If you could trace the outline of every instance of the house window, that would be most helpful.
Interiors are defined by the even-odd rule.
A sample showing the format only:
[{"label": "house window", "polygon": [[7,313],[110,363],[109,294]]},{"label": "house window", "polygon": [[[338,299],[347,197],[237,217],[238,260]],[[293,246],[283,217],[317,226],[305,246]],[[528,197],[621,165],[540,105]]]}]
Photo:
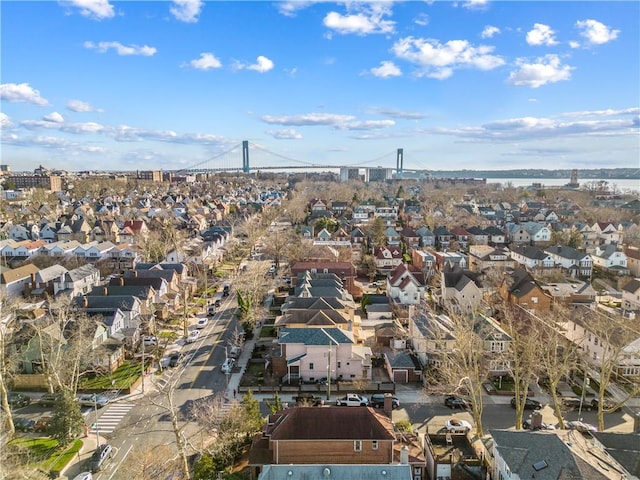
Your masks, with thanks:
[{"label": "house window", "polygon": [[594,350],[593,355],[593,360],[597,360],[597,354]]},{"label": "house window", "polygon": [[377,450],[378,448],[378,442],[379,441],[375,440],[373,441],[372,442],[372,450]]},{"label": "house window", "polygon": [[314,369],[314,363],[312,362],[310,363],[309,364],[309,369],[312,370]]},{"label": "house window", "polygon": [[531,300],[533,304],[537,304],[538,302],[538,297],[531,297]]},{"label": "house window", "polygon": [[341,368],[341,361],[338,361],[337,364],[337,368]]},{"label": "house window", "polygon": [[598,338],[596,337],[594,337],[594,346],[598,346]]},{"label": "house window", "polygon": [[355,440],[354,443],[354,451],[359,452],[362,450],[362,441],[360,440]]}]

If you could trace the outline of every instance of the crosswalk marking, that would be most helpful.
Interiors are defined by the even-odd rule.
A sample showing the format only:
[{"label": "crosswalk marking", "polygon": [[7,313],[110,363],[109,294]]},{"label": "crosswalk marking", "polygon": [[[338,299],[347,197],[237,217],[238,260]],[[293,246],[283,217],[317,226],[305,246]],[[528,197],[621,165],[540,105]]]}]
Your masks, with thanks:
[{"label": "crosswalk marking", "polygon": [[105,411],[100,417],[97,422],[92,423],[90,427],[90,433],[112,433],[120,422],[135,405],[132,403],[118,403],[107,406]]}]

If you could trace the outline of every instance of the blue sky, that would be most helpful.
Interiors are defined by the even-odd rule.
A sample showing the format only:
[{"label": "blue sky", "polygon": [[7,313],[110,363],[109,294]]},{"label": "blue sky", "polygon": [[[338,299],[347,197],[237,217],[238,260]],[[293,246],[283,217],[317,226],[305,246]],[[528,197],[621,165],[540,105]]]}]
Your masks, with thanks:
[{"label": "blue sky", "polygon": [[281,2],[145,1],[73,0],[55,2],[1,1],[1,89],[2,161],[15,170],[32,170],[39,165],[70,170],[180,169],[195,166],[241,166],[241,140],[249,140],[251,165],[395,165],[395,150],[404,148],[404,167],[433,170],[462,169],[640,167],[640,2],[512,1]]}]

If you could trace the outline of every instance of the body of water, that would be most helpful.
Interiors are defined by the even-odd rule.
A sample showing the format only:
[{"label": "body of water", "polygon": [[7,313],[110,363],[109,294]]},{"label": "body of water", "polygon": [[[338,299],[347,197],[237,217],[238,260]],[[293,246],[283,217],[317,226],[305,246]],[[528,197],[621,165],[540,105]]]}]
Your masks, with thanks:
[{"label": "body of water", "polygon": [[[516,187],[525,187],[530,186],[535,183],[543,185],[545,187],[562,187],[571,181],[567,178],[487,178],[487,183],[496,183],[505,184],[509,183]],[[636,179],[607,179],[605,180],[610,188],[615,187],[615,189],[626,193],[635,192],[640,192],[640,180]],[[587,184],[594,181],[601,181],[598,179],[579,179],[580,186],[583,187]]]}]

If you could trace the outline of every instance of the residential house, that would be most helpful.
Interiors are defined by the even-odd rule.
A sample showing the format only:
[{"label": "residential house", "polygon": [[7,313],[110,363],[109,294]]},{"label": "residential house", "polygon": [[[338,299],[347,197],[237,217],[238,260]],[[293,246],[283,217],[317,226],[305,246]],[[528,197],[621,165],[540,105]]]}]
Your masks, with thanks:
[{"label": "residential house", "polygon": [[420,246],[424,248],[425,247],[431,247],[435,246],[435,236],[427,226],[422,226],[416,229],[416,233],[420,238]]},{"label": "residential house", "polygon": [[356,343],[352,333],[339,328],[282,328],[279,334],[280,356],[272,358],[272,367],[273,375],[282,379],[283,383],[287,383],[299,381],[312,381],[327,377],[327,371],[331,371],[331,380],[353,380],[357,379],[370,380],[372,371],[372,348]]},{"label": "residential house", "polygon": [[23,224],[14,225],[9,228],[8,234],[8,238],[16,241],[35,240],[39,239],[39,228],[37,224],[31,223],[25,223]]},{"label": "residential house", "polygon": [[[304,474],[293,478],[318,479],[327,478],[401,478],[407,480],[423,479],[425,464],[422,448],[416,448],[412,465],[408,447],[402,448],[402,436],[395,433],[391,419],[382,412],[370,407],[358,408],[330,406],[322,408],[300,407],[284,409],[269,416],[263,431],[254,437],[249,454],[249,465],[254,468],[254,474],[262,473],[259,478],[266,480],[286,478],[289,472],[306,466],[310,471],[315,465],[318,477],[304,470]],[[405,465],[404,475],[397,477],[398,473],[385,469],[397,465]],[[282,476],[273,475],[270,469],[279,465],[287,467],[279,472]],[[340,469],[347,465],[358,466],[357,471],[348,472]],[[370,465],[378,465],[378,470],[367,474]],[[384,466],[384,473],[380,473],[380,466]],[[347,476],[335,476],[338,472]]]},{"label": "residential house", "polygon": [[[149,233],[149,228],[144,220],[125,220],[123,225],[123,229],[129,228],[133,233],[134,238],[132,239],[128,238],[129,243],[137,243],[147,238]],[[121,240],[123,240],[122,237],[122,231],[121,234]]]},{"label": "residential house", "polygon": [[602,269],[614,274],[622,276],[629,275],[629,270],[627,267],[627,257],[624,250],[619,250],[617,244],[613,243],[610,243],[595,247],[595,251],[592,256],[594,266],[598,266]]},{"label": "residential house", "polygon": [[426,279],[429,279],[434,274],[437,260],[435,255],[431,252],[427,250],[417,249],[411,249],[410,252],[413,266],[421,271]]},{"label": "residential house", "polygon": [[488,245],[489,240],[489,236],[485,229],[475,226],[466,229],[469,235],[469,242],[473,245]]},{"label": "residential house", "polygon": [[381,206],[375,208],[374,214],[374,218],[379,216],[384,221],[386,226],[395,226],[397,222],[398,218],[398,206]]},{"label": "residential house", "polygon": [[621,328],[615,328],[621,320],[608,317],[606,313],[583,306],[578,306],[568,312],[572,315],[558,321],[564,335],[582,350],[585,360],[595,368],[599,368],[603,361],[609,362],[615,362],[614,375],[631,379],[640,379],[640,335],[634,333],[632,329],[625,330]]},{"label": "residential house", "polygon": [[421,271],[412,270],[408,264],[401,264],[391,271],[387,279],[387,295],[393,304],[406,305],[414,305],[419,304],[424,297],[426,288],[424,282],[424,278]]},{"label": "residential house", "polygon": [[452,351],[456,347],[455,337],[453,333],[454,327],[450,318],[445,315],[435,315],[429,312],[419,310],[417,313],[409,318],[408,327],[409,343],[423,366],[430,365],[439,366],[448,353]]},{"label": "residential house", "polygon": [[420,362],[417,356],[413,353],[404,349],[399,350],[393,349],[383,353],[386,371],[395,384],[406,383],[416,383],[422,381],[422,371],[423,367]]},{"label": "residential house", "polygon": [[511,258],[519,265],[528,270],[538,272],[548,272],[555,268],[555,261],[553,257],[538,247],[526,245],[516,245],[511,248],[510,253]]},{"label": "residential house", "polygon": [[96,286],[100,284],[100,272],[96,267],[91,264],[87,264],[66,272],[63,276],[57,278],[58,285],[55,286],[56,293],[64,294],[73,297],[80,295],[86,295]]},{"label": "residential house", "polygon": [[353,284],[356,274],[356,267],[350,262],[339,262],[317,261],[303,261],[294,263],[291,267],[291,276],[292,286],[295,287],[300,274],[304,274],[308,271],[313,275],[323,273],[336,275],[343,283],[348,292],[353,292]]},{"label": "residential house", "polygon": [[442,278],[441,282],[440,303],[448,309],[458,313],[471,313],[475,311],[479,308],[482,301],[482,293],[476,273],[459,268],[449,269],[447,268],[442,270],[441,275]]},{"label": "residential house", "polygon": [[[131,277],[120,276],[120,277],[111,279],[107,287],[119,286],[122,287],[149,287],[155,292],[152,300],[154,304],[161,305],[167,302],[169,291],[168,281],[164,278],[156,277]],[[125,294],[139,296],[129,291],[129,292]]]},{"label": "residential house", "polygon": [[510,253],[507,249],[485,245],[471,245],[469,248],[469,253],[468,257],[469,261],[469,269],[474,272],[482,272],[487,269],[491,268],[500,270],[504,270],[508,268],[513,268],[515,262],[510,258]]},{"label": "residential house", "polygon": [[[425,453],[427,465],[427,474],[425,479],[429,480],[448,479],[477,479],[488,478],[484,469],[482,459],[478,457],[478,453],[470,441],[467,435],[438,432],[432,433],[428,431],[425,436]],[[463,471],[465,472],[463,476],[457,477]]]},{"label": "residential house", "polygon": [[34,264],[26,264],[20,267],[3,271],[0,275],[0,291],[3,296],[17,297],[23,295],[25,288],[32,280],[32,275],[35,275],[39,270]]},{"label": "residential house", "polygon": [[64,278],[68,271],[65,267],[58,264],[42,269],[37,272],[32,274],[30,282],[25,287],[24,296],[33,296],[37,297],[52,296],[56,296],[64,285]]},{"label": "residential house", "polygon": [[438,249],[443,250],[448,249],[453,238],[452,233],[444,226],[439,226],[434,229],[433,233],[435,237],[435,244]]},{"label": "residential house", "polygon": [[489,430],[493,441],[492,446],[493,469],[492,478],[505,480],[538,479],[574,479],[607,480],[624,480],[632,477],[609,455],[601,449],[596,448],[589,439],[579,434],[570,434],[565,431],[546,431],[532,432],[512,430]]},{"label": "residential house", "polygon": [[116,246],[110,242],[89,242],[80,246],[74,250],[74,255],[83,260],[94,263],[103,260],[109,260],[109,252]]},{"label": "residential house", "polygon": [[640,277],[640,248],[631,246],[625,245],[623,250],[627,258],[627,267],[632,275],[636,277]]},{"label": "residential house", "polygon": [[511,243],[518,244],[531,245],[531,236],[527,229],[526,229],[520,224],[513,223],[507,225],[507,236]]},{"label": "residential house", "polygon": [[384,235],[386,239],[386,245],[396,247],[400,245],[401,237],[400,233],[396,230],[394,226],[388,226],[384,232]]},{"label": "residential house", "polygon": [[[527,231],[529,235],[530,243],[533,245],[546,246],[551,240],[551,231],[548,226],[541,224],[537,222],[526,222],[519,225]],[[521,241],[516,243],[522,243]]]},{"label": "residential house", "polygon": [[467,250],[469,242],[470,234],[466,229],[460,226],[456,226],[451,229],[450,232],[453,236],[454,241],[457,242],[461,250]]},{"label": "residential house", "polygon": [[402,252],[399,246],[376,246],[373,248],[372,255],[378,272],[384,274],[388,273],[401,264],[403,260]]},{"label": "residential house", "polygon": [[622,233],[613,223],[607,222],[595,222],[591,227],[597,234],[601,245],[602,244],[616,244],[622,243]]},{"label": "residential house", "polygon": [[497,246],[506,244],[507,238],[505,232],[494,226],[490,226],[484,229],[485,233],[489,236],[488,244]]},{"label": "residential house", "polygon": [[505,272],[502,282],[497,290],[504,302],[510,305],[517,305],[529,311],[538,313],[543,312],[547,312],[551,310],[552,298],[535,280],[531,274],[521,267],[517,269]]},{"label": "residential house", "polygon": [[640,279],[633,279],[625,284],[621,289],[622,293],[622,302],[621,307],[624,312],[629,312],[640,313]]},{"label": "residential house", "polygon": [[354,227],[350,234],[350,239],[352,247],[358,246],[365,245],[367,240],[367,236],[360,227]]},{"label": "residential house", "polygon": [[575,279],[571,281],[557,282],[553,282],[539,285],[545,292],[552,297],[554,303],[561,303],[567,305],[581,304],[590,306],[595,305],[597,293],[590,283]]},{"label": "residential house", "polygon": [[117,309],[121,310],[123,317],[122,328],[138,328],[142,322],[141,317],[143,313],[141,300],[137,297],[130,295],[88,295],[81,297],[76,297],[74,301],[77,306],[88,314],[93,315],[101,314],[104,317],[115,315]]},{"label": "residential house", "polygon": [[357,225],[361,225],[367,223],[370,217],[370,212],[366,209],[360,206],[355,208],[354,209],[352,215],[353,222]]},{"label": "residential house", "polygon": [[121,243],[116,245],[108,252],[109,256],[109,264],[108,264],[112,271],[121,273],[126,270],[131,270],[135,268],[140,259],[138,251],[133,248],[132,244],[126,243]]},{"label": "residential house", "polygon": [[592,273],[593,260],[590,255],[587,254],[566,246],[557,245],[545,248],[544,251],[550,255],[556,264],[559,264],[562,269],[567,272],[567,274],[573,277],[591,277]]},{"label": "residential house", "polygon": [[405,227],[400,231],[400,235],[402,240],[408,248],[418,248],[420,245],[420,236],[414,229],[409,227]]}]

